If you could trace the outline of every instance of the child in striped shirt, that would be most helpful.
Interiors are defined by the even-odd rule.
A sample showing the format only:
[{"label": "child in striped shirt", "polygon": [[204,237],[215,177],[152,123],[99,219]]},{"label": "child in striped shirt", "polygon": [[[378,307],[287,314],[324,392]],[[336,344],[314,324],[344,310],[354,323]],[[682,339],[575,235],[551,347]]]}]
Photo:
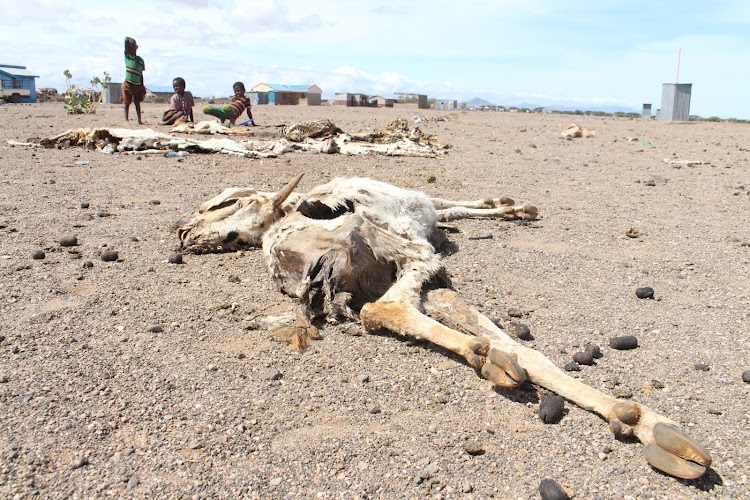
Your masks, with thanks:
[{"label": "child in striped shirt", "polygon": [[233,90],[234,94],[231,98],[229,104],[222,107],[212,106],[206,106],[202,109],[204,113],[219,118],[222,124],[228,119],[230,126],[235,125],[236,119],[240,117],[245,110],[247,113],[248,119],[250,125],[255,126],[251,111],[251,100],[245,96],[245,85],[241,82],[236,82],[233,86]]}]

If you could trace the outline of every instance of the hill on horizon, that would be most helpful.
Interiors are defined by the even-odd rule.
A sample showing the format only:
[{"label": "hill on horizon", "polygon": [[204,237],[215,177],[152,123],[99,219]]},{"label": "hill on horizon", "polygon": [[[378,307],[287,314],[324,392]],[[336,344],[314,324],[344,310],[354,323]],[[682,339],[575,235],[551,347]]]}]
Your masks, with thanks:
[{"label": "hill on horizon", "polygon": [[494,104],[481,98],[477,97],[476,97],[466,102],[466,106],[469,107],[490,106],[495,106]]}]

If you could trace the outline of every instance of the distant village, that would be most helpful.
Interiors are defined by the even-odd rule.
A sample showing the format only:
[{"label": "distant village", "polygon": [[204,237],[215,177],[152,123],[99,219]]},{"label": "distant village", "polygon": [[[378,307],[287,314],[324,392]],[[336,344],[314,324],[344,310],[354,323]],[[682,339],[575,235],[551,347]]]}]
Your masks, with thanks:
[{"label": "distant village", "polygon": [[[656,118],[665,121],[725,121],[718,117],[703,118],[689,113],[692,84],[662,84],[662,109],[656,109],[655,117],[652,113],[652,105],[644,103],[641,113],[627,112],[611,112],[584,110],[559,110],[542,107],[531,108],[494,105],[478,98],[462,104],[454,99],[433,99],[424,94],[397,92],[391,97],[358,93],[335,93],[333,99],[322,99],[322,89],[316,85],[298,85],[258,83],[246,95],[253,105],[288,105],[311,106],[331,105],[349,107],[392,107],[405,104],[420,109],[453,110],[460,108],[475,111],[492,111],[530,113],[554,113],[591,116],[640,117]],[[36,89],[36,75],[24,66],[18,65],[0,64],[0,100],[11,103],[32,103],[58,95],[55,88]],[[174,92],[171,86],[147,86],[147,100],[154,102],[167,102]],[[121,83],[110,82],[103,92],[102,103],[120,103]],[[748,122],[729,117],[730,122]]]}]

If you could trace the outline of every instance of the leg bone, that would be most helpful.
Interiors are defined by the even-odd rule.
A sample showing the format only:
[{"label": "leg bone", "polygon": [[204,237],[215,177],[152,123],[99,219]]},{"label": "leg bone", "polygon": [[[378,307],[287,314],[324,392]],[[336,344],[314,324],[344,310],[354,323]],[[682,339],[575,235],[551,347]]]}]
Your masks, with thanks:
[{"label": "leg bone", "polygon": [[444,315],[451,315],[455,310],[455,315],[469,324],[463,330],[472,332],[483,331],[483,335],[490,340],[490,353],[497,349],[516,359],[519,366],[525,372],[531,382],[553,391],[585,409],[596,412],[610,422],[610,427],[617,435],[635,435],[645,446],[645,457],[652,466],[674,476],[689,479],[700,477],[711,463],[711,457],[706,449],[684,433],[669,419],[638,403],[618,399],[601,392],[567,375],[542,354],[518,343],[507,335],[488,318],[463,302],[454,291],[437,290],[429,293],[425,307],[427,311],[441,310]]}]

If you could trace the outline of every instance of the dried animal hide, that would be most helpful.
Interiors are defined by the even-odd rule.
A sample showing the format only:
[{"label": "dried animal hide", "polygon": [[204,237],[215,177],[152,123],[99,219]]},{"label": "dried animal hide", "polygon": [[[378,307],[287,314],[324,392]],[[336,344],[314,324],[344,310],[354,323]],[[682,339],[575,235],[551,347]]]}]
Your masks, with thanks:
[{"label": "dried animal hide", "polygon": [[[417,128],[410,131],[406,120],[398,120],[384,129],[371,134],[357,134],[357,144],[352,143],[352,137],[344,133],[329,120],[319,120],[291,126],[284,131],[285,136],[277,140],[236,140],[229,137],[213,137],[204,139],[166,134],[149,129],[132,130],[115,128],[71,129],[61,134],[32,143],[14,144],[35,147],[59,148],[76,146],[108,152],[116,151],[137,154],[157,154],[172,151],[187,151],[193,153],[214,153],[229,154],[254,158],[271,158],[294,151],[308,151],[330,154],[338,153],[351,155],[370,154],[392,156],[435,157],[449,147],[424,134]],[[173,128],[172,132],[183,132],[203,134],[236,134],[235,129],[227,129],[214,122],[200,122],[194,126],[186,123]]]},{"label": "dried animal hide", "polygon": [[571,124],[562,132],[562,136],[566,138],[581,138],[579,137],[587,138],[591,138],[596,137],[597,134],[596,131],[592,131],[587,129],[583,129],[575,124]]}]

